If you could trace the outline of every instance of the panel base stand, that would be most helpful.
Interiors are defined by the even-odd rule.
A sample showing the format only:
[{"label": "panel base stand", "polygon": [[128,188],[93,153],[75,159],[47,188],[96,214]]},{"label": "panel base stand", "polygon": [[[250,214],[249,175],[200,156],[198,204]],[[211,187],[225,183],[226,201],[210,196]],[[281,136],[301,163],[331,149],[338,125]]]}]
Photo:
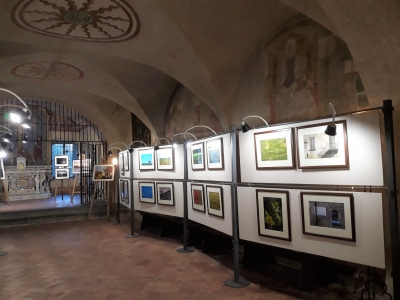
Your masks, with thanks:
[{"label": "panel base stand", "polygon": [[130,235],[125,235],[125,238],[134,238],[139,237],[139,234],[135,233],[133,235],[129,234]]},{"label": "panel base stand", "polygon": [[192,249],[186,248],[188,249],[182,248],[180,248],[176,250],[178,253],[189,253],[194,252],[194,249]]},{"label": "panel base stand", "polygon": [[124,223],[120,222],[119,224],[116,220],[114,223],[113,221],[113,225],[124,225]]},{"label": "panel base stand", "polygon": [[240,278],[238,282],[235,282],[233,277],[224,281],[224,284],[229,287],[236,288],[241,288],[246,287],[250,285],[250,282],[242,278]]},{"label": "panel base stand", "polygon": [[0,256],[6,255],[8,252],[4,251],[0,251]]}]

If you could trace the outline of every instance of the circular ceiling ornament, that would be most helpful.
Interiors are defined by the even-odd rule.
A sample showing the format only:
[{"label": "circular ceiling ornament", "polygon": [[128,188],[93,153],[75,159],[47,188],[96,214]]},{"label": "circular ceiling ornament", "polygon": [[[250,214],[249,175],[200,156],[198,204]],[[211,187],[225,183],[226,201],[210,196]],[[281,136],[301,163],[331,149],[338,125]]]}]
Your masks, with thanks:
[{"label": "circular ceiling ornament", "polygon": [[124,0],[21,0],[13,9],[12,14],[12,18],[15,23],[21,27],[32,32],[58,37],[77,40],[103,42],[112,42],[125,41],[138,35],[140,28],[140,21],[138,15],[130,5]]},{"label": "circular ceiling ornament", "polygon": [[78,80],[84,77],[84,73],[79,69],[73,66],[66,63],[59,62],[41,61],[36,62],[31,62],[20,65],[15,67],[11,70],[11,74],[19,77],[39,79],[58,80],[67,81]]}]

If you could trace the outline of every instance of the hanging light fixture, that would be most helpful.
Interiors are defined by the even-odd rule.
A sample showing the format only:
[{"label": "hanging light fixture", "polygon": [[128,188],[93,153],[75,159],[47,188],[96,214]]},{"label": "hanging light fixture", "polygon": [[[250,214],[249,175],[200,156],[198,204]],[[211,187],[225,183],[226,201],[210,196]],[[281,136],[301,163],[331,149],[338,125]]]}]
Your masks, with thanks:
[{"label": "hanging light fixture", "polygon": [[[253,115],[249,115],[251,116],[248,116],[242,119],[241,125],[242,131],[243,133],[247,132],[252,129],[248,124],[244,122],[245,119],[250,118],[255,118],[253,117],[261,119],[267,126],[268,128],[269,126],[266,120],[259,116]],[[253,128],[254,130],[254,127]]]},{"label": "hanging light fixture", "polygon": [[170,141],[169,143],[168,139],[164,138],[161,138],[156,141],[155,142],[154,150],[156,151],[160,149],[160,148],[157,144],[158,141],[162,140],[166,140],[170,146]]},{"label": "hanging light fixture", "polygon": [[333,103],[330,103],[331,111],[332,109],[332,114],[333,118],[331,123],[329,123],[325,131],[325,135],[326,134],[330,136],[335,136],[336,134],[336,129],[335,120],[336,112],[332,104]]},{"label": "hanging light fixture", "polygon": [[27,143],[28,141],[28,134],[24,132],[24,136],[22,140],[22,143]]},{"label": "hanging light fixture", "polygon": [[148,146],[142,141],[134,141],[130,143],[128,147],[129,147],[129,151],[131,154],[134,150],[133,144],[135,143],[139,143],[144,144],[145,148],[146,147]]}]

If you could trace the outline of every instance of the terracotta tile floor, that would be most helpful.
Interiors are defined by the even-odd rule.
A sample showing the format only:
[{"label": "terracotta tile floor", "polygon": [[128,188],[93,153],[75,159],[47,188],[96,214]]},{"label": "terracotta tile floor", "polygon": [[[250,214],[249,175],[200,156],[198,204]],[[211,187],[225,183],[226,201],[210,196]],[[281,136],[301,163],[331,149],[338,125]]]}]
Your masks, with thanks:
[{"label": "terracotta tile floor", "polygon": [[124,236],[130,233],[129,226],[114,226],[103,218],[86,221],[73,221],[0,228],[0,250],[8,251],[8,255],[0,256],[0,299],[109,299],[208,299],[232,300],[239,299],[298,299],[293,297],[270,290],[253,283],[246,288],[236,289],[225,287],[223,282],[234,275],[232,271],[215,260],[199,251],[188,254],[177,253],[176,249],[181,247],[178,241],[160,238],[144,232],[139,238],[128,239]]}]

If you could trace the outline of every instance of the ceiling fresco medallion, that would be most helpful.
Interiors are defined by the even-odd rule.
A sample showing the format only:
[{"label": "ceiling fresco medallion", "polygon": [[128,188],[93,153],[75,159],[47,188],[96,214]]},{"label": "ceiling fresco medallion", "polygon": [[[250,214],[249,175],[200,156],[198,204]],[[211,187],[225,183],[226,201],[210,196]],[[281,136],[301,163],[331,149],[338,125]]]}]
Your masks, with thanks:
[{"label": "ceiling fresco medallion", "polygon": [[36,62],[31,62],[27,63],[14,67],[11,71],[12,74],[16,76],[28,78],[58,80],[68,81],[80,79],[84,77],[84,73],[79,69],[73,66],[66,63],[59,62],[41,61]]},{"label": "ceiling fresco medallion", "polygon": [[140,21],[138,16],[134,10],[128,3],[123,0],[21,0],[13,9],[11,17],[16,24],[27,30],[37,33],[58,37],[77,40],[103,42],[111,42],[124,41],[133,38],[139,33],[140,27]]}]

